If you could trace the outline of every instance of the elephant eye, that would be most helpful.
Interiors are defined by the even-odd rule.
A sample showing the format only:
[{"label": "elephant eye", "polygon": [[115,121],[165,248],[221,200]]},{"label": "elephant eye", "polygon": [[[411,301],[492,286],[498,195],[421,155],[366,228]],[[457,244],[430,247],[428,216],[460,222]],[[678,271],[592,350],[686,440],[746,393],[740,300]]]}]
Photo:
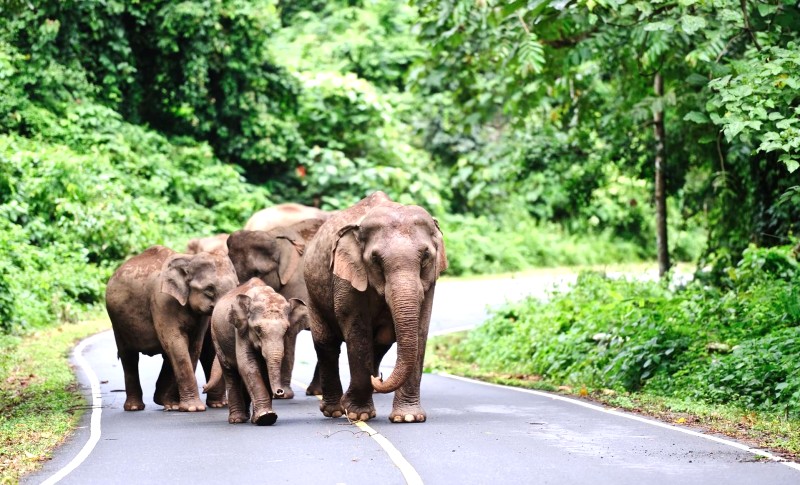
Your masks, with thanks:
[{"label": "elephant eye", "polygon": [[210,286],[204,290],[204,294],[209,297],[212,298],[215,296],[216,292],[214,287]]},{"label": "elephant eye", "polygon": [[381,258],[380,257],[377,252],[373,252],[371,256],[371,259],[373,263],[379,266],[382,264]]},{"label": "elephant eye", "polygon": [[427,248],[425,248],[422,253],[421,256],[421,258],[423,262],[427,262],[430,258],[431,257],[430,250]]}]

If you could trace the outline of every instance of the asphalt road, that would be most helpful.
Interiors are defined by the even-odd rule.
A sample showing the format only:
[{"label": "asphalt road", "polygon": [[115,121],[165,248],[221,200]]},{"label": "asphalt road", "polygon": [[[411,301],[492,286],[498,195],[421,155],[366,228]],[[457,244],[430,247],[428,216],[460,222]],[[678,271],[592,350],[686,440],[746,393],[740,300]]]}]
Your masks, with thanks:
[{"label": "asphalt road", "polygon": [[[775,462],[771,456],[731,441],[550,394],[494,386],[428,373],[423,378],[422,400],[429,417],[425,424],[392,424],[387,421],[392,395],[375,395],[378,418],[357,426],[340,419],[323,418],[316,398],[305,396],[301,384],[310,380],[314,358],[309,332],[302,332],[298,344],[293,401],[276,401],[277,423],[272,427],[227,424],[227,409],[210,409],[203,413],[165,412],[151,400],[161,358],[142,356],[140,363],[146,411],[124,412],[123,374],[116,353],[111,331],[87,339],[76,351],[75,359],[89,402],[95,401],[94,413],[87,413],[83,425],[39,472],[24,478],[21,483],[101,484],[162,483],[267,483],[364,484],[371,483],[484,484],[488,483],[595,484],[800,484],[800,464]],[[556,284],[563,285],[575,277],[543,274],[512,279],[440,282],[437,287],[431,333],[472,326],[485,319],[486,307],[529,294],[542,296]],[[91,391],[92,374],[97,375],[96,392]],[[392,352],[384,361],[394,362]],[[342,368],[346,386],[346,365]]]}]

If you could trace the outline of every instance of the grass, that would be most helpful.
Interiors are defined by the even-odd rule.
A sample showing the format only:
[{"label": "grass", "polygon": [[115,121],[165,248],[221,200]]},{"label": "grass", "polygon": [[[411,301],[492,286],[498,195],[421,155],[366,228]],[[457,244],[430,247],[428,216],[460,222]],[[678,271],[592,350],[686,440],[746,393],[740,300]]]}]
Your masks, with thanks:
[{"label": "grass", "polygon": [[763,412],[757,412],[726,405],[711,405],[698,401],[665,397],[647,393],[631,392],[620,393],[609,389],[598,389],[576,388],[544,379],[539,376],[482,371],[477,365],[456,360],[450,356],[449,349],[464,339],[468,332],[459,332],[430,338],[426,353],[426,372],[440,371],[498,384],[551,392],[586,400],[653,418],[679,426],[691,427],[705,432],[722,434],[755,447],[766,450],[791,461],[800,461],[800,419]]},{"label": "grass", "polygon": [[17,483],[21,476],[39,468],[43,462],[49,459],[54,448],[59,445],[76,425],[85,411],[86,404],[77,385],[77,380],[69,362],[69,355],[77,341],[100,331],[110,328],[109,320],[99,317],[77,324],[66,324],[50,329],[38,331],[22,337],[0,337],[0,484]]}]

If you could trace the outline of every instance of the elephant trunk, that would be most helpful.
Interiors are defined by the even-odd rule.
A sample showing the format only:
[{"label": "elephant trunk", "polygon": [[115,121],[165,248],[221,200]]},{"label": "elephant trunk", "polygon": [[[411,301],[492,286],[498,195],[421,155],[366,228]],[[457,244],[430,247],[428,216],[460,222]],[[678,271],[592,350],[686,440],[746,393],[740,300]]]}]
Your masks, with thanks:
[{"label": "elephant trunk", "polygon": [[273,397],[282,397],[285,393],[281,383],[281,369],[284,352],[282,340],[280,343],[274,344],[270,344],[270,351],[264,353],[265,363],[266,361],[269,382]]},{"label": "elephant trunk", "polygon": [[423,296],[422,286],[419,281],[419,276],[405,274],[394,279],[397,283],[387,281],[385,295],[394,322],[397,344],[397,361],[394,369],[386,381],[381,381],[379,377],[372,376],[371,381],[375,392],[384,393],[393,392],[402,386],[413,373],[416,367],[419,353],[419,325],[420,307]]}]

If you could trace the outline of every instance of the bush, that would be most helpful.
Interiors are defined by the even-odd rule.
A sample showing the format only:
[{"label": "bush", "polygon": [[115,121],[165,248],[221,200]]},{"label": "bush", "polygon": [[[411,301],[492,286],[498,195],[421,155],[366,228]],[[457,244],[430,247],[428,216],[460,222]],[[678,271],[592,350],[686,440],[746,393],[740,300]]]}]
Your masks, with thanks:
[{"label": "bush", "polygon": [[747,408],[774,411],[800,411],[800,345],[800,281],[789,248],[765,249],[750,248],[739,266],[729,269],[731,287],[719,289],[697,280],[683,288],[671,289],[659,282],[612,280],[595,273],[582,274],[570,292],[553,295],[547,302],[530,299],[509,305],[495,312],[489,320],[451,350],[452,357],[465,362],[474,362],[486,371],[539,375],[555,383],[628,391],[640,390],[666,396],[687,397],[715,402],[730,402]]},{"label": "bush", "polygon": [[566,232],[556,224],[538,223],[525,214],[507,214],[491,219],[485,216],[446,214],[439,221],[444,235],[449,264],[447,276],[496,273],[525,270],[535,267],[546,267],[601,264],[642,261],[641,254],[635,244],[613,239],[609,234],[573,236]]}]

